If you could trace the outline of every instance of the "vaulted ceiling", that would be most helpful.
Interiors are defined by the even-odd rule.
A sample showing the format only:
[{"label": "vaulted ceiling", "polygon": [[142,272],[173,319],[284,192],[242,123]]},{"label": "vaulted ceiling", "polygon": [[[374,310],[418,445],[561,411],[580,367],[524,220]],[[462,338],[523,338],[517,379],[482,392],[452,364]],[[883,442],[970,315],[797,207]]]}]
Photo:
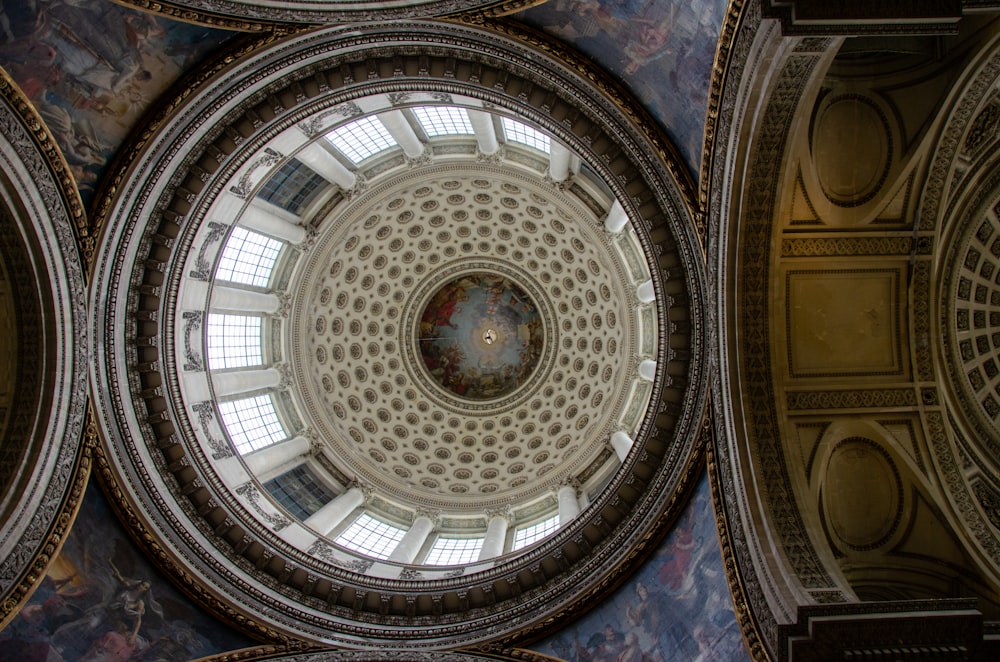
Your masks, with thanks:
[{"label": "vaulted ceiling", "polygon": [[[707,461],[723,563],[739,624],[752,659],[860,659],[875,652],[989,660],[1000,648],[1000,116],[1000,27],[990,2],[915,2],[904,10],[865,3],[751,0],[685,11],[679,2],[631,8],[645,18],[629,28],[618,5],[563,2],[173,2],[151,8],[163,16],[247,33],[156,101],[83,203],[76,187],[93,169],[81,131],[59,113],[30,106],[31,77],[5,79],[0,345],[4,577],[5,619],[34,588],[71,522],[92,461],[118,509],[197,598],[236,621],[220,604],[260,615],[255,637],[306,645],[512,652],[568,626],[639,568],[677,517],[703,462]],[[212,314],[263,306],[269,337],[253,392],[273,392],[287,435],[337,490],[363,486],[371,512],[406,525],[480,529],[565,508],[565,486],[576,501],[560,530],[521,554],[509,549],[449,574],[353,556],[259,494],[267,464],[234,454],[214,394],[250,391],[206,366],[200,324]],[[445,388],[438,354],[421,356],[420,321],[441,291],[501,276],[535,302],[545,342],[523,382],[479,398]],[[267,229],[291,247],[278,262],[276,282],[239,299],[198,271],[218,260],[232,227]],[[515,143],[495,152],[483,128],[462,138],[433,138],[412,113],[419,102],[523,121],[551,137],[572,167]],[[300,213],[261,218],[253,198],[293,155],[327,178]],[[320,136],[359,117],[379,116],[401,146],[372,161],[353,163]],[[476,327],[480,369],[500,326]],[[711,49],[691,38],[707,30],[718,37]]]}]

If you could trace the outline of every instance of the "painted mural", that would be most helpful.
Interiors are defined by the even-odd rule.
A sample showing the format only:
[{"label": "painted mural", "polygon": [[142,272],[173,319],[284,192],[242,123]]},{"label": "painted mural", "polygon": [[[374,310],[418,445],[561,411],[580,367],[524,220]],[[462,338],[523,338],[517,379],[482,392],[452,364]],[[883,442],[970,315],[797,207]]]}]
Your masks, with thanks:
[{"label": "painted mural", "polygon": [[699,172],[708,94],[716,48],[728,0],[602,0],[550,0],[543,4],[517,15],[524,22],[567,41],[624,81],[626,85],[665,127],[693,173]]},{"label": "painted mural", "polygon": [[17,2],[0,2],[0,63],[30,99],[59,144],[80,189],[84,202],[88,203],[106,164],[142,115],[183,72],[232,35],[228,32],[172,21],[119,6],[108,0],[24,0]]},{"label": "painted mural", "polygon": [[64,660],[167,662],[187,660],[254,645],[252,641],[210,617],[161,577],[129,540],[112,513],[108,503],[92,483],[87,491],[80,512],[61,552],[51,564],[48,573],[29,601],[0,634],[0,662],[60,662]]},{"label": "painted mural", "polygon": [[421,357],[432,378],[441,386],[458,396],[478,400],[500,397],[512,392],[527,381],[533,373],[542,353],[544,334],[540,315],[533,301],[520,287],[508,278],[499,274],[475,273],[464,275],[442,286],[431,298],[422,312],[418,334]]},{"label": "painted mural", "polygon": [[733,610],[721,559],[707,477],[703,475],[694,495],[680,519],[654,556],[644,564],[636,575],[596,609],[558,635],[536,646],[534,650],[572,662],[671,662],[679,659],[688,662],[742,662],[749,659]]}]

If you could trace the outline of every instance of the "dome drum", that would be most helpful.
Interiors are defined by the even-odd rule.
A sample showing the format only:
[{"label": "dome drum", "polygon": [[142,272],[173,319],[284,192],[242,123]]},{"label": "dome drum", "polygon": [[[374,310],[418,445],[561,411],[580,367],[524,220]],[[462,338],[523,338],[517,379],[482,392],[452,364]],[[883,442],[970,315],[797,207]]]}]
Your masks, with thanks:
[{"label": "dome drum", "polygon": [[[95,407],[107,428],[117,430],[107,478],[127,493],[118,507],[140,509],[156,541],[150,543],[186,577],[192,577],[236,621],[247,611],[261,616],[260,627],[350,647],[382,647],[403,640],[419,648],[503,639],[509,627],[537,628],[545,618],[585,608],[588,592],[627,571],[625,558],[651,543],[646,533],[677,514],[674,493],[687,489],[695,472],[693,454],[705,401],[704,347],[700,335],[703,278],[682,187],[654,154],[671,154],[655,133],[634,122],[630,104],[605,81],[601,90],[584,81],[603,77],[565,54],[561,61],[526,46],[538,37],[428,22],[423,46],[410,43],[401,29],[304,32],[257,48],[241,64],[206,69],[194,94],[170,109],[175,122],[156,125],[104,204],[106,233],[95,277],[96,290],[107,292],[106,309],[122,311],[134,323],[125,332],[94,318],[95,350],[114,371],[103,377]],[[368,572],[382,561],[352,557],[270,503],[226,436],[223,409],[211,402],[222,381],[210,381],[201,345],[212,314],[204,303],[232,294],[205,278],[235,231],[219,211],[272,177],[289,154],[263,151],[279,136],[312,125],[339,126],[370,97],[428,95],[463,99],[539,127],[580,155],[611,191],[602,211],[618,200],[631,221],[619,235],[609,235],[592,209],[579,243],[601,247],[603,257],[578,257],[581,271],[538,284],[531,270],[501,269],[496,255],[447,276],[445,260],[412,277],[412,299],[378,295],[379,280],[370,273],[371,298],[328,287],[319,275],[286,296],[269,286],[244,288],[239,302],[282,333],[263,353],[281,363],[254,383],[313,392],[316,403],[324,397],[323,373],[342,383],[377,378],[372,341],[428,356],[414,336],[427,318],[450,330],[451,318],[434,295],[448,285],[465,290],[469,304],[486,304],[486,286],[496,286],[507,305],[502,318],[475,330],[480,360],[490,362],[489,342],[517,336],[517,361],[527,360],[523,381],[469,398],[434,381],[442,363],[405,362],[428,401],[440,400],[441,421],[418,422],[440,438],[454,417],[469,438],[503,437],[494,401],[530,402],[554,373],[572,374],[572,352],[593,353],[597,337],[631,345],[629,363],[611,369],[624,383],[614,403],[598,405],[631,417],[632,448],[614,474],[594,474],[607,484],[569,525],[521,552],[439,571],[416,565],[390,577]],[[360,215],[370,194],[387,208],[395,198],[374,190],[395,175],[388,173],[314,203],[325,210],[300,232],[280,225],[300,243],[285,273],[344,259],[336,279],[378,257],[352,245],[346,218]],[[600,278],[587,270],[587,259],[629,286],[602,304],[601,334],[563,326],[574,297],[581,278]],[[327,452],[311,435],[338,437],[346,449],[354,428],[332,410],[319,418],[293,400],[276,406],[278,422],[303,438],[308,455]],[[357,434],[363,439],[379,426],[378,409],[392,410],[393,380],[378,388],[360,387]],[[618,429],[606,421],[603,446],[587,450],[575,476],[617,458],[608,440]],[[402,179],[433,173],[436,182],[461,181],[432,159],[405,163]],[[337,323],[343,343],[323,347],[326,356],[343,351],[338,367],[316,362],[317,351]],[[641,360],[655,360],[653,381],[642,381],[643,396],[629,395]],[[436,227],[428,223],[395,226],[394,233],[444,232],[449,227],[485,228],[487,223]],[[317,326],[319,306],[336,306],[345,292],[344,313]],[[651,278],[654,300],[641,307],[634,288]],[[608,312],[635,335],[608,336]],[[507,242],[482,236],[468,239],[473,249]],[[284,355],[296,344],[309,342],[313,352]],[[392,306],[399,317],[388,332],[384,316]],[[480,513],[488,507],[489,491],[473,500]],[[426,465],[401,462],[397,477]],[[643,404],[631,413],[624,411],[636,396]],[[475,441],[473,458],[491,449]],[[337,465],[361,470],[361,458]],[[573,200],[555,187],[552,200]],[[550,420],[543,436],[559,438]],[[315,138],[302,133],[300,151]],[[411,494],[432,494],[417,483]],[[287,606],[280,613],[267,606],[279,602]]]}]

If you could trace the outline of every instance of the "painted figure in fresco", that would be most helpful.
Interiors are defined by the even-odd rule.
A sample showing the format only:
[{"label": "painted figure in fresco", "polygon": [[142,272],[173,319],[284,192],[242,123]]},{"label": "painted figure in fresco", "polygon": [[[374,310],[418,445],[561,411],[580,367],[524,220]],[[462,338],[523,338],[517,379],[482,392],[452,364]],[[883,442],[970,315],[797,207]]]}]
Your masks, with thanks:
[{"label": "painted figure in fresco", "polygon": [[[634,636],[636,645],[640,650],[650,655],[657,648],[660,629],[660,619],[658,606],[653,602],[648,589],[643,582],[638,582],[635,586],[635,592],[638,599],[638,604],[626,606],[626,620],[632,629],[628,634]],[[659,659],[658,654],[653,659]]]},{"label": "painted figure in fresco", "polygon": [[148,647],[148,643],[140,634],[144,619],[149,614],[155,615],[158,621],[162,621],[163,609],[153,598],[150,581],[125,577],[110,558],[107,562],[114,584],[101,602],[92,606],[79,618],[60,627],[53,633],[52,643],[55,648],[66,653],[91,642],[82,659],[103,660],[127,659]]},{"label": "painted figure in fresco", "polygon": [[616,662],[625,649],[625,637],[612,626],[608,624],[602,631],[593,633],[588,640],[585,646],[580,644],[579,640],[575,638],[573,644],[574,662]]},{"label": "painted figure in fresco", "polygon": [[130,639],[134,642],[138,635],[147,605],[159,616],[163,615],[161,606],[153,599],[150,581],[123,577],[113,562],[109,558],[109,564],[115,578],[119,583],[118,589],[108,607],[124,622],[131,624]]},{"label": "painted figure in fresco", "polygon": [[138,639],[133,633],[128,630],[128,626],[122,621],[117,621],[111,630],[104,633],[93,642],[84,655],[80,658],[81,662],[124,662],[128,660],[137,652],[145,647],[145,642]]}]

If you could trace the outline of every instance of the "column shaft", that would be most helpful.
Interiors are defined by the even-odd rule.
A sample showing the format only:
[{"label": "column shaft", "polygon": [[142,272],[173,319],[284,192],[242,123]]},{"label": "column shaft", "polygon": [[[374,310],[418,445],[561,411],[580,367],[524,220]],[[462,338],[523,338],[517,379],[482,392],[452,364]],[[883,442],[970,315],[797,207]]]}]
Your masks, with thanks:
[{"label": "column shaft", "polygon": [[300,244],[306,239],[306,231],[298,222],[298,217],[268,202],[255,198],[246,208],[240,217],[239,224],[247,228],[277,239],[293,244]]},{"label": "column shaft", "polygon": [[271,293],[266,293],[215,284],[212,289],[210,307],[212,312],[230,312],[254,314],[273,314],[279,309],[280,305],[278,297]]},{"label": "column shaft", "polygon": [[281,376],[279,372],[272,368],[261,369],[226,371],[212,371],[212,381],[216,397],[222,398],[267,388],[277,387],[280,382]]},{"label": "column shaft", "polygon": [[412,563],[434,528],[434,524],[430,518],[421,515],[415,518],[412,524],[402,539],[387,559],[390,561],[407,564]]},{"label": "column shaft", "polygon": [[309,441],[300,435],[290,439],[282,441],[244,455],[243,459],[249,471],[257,477],[260,482],[265,482],[301,463],[309,450]]},{"label": "column shaft", "polygon": [[330,534],[340,523],[358,507],[364,503],[364,498],[362,490],[356,487],[352,487],[325,505],[315,513],[305,520],[305,524],[325,536]]},{"label": "column shaft", "polygon": [[390,110],[379,114],[378,118],[410,159],[422,156],[424,149],[424,145],[400,110]]},{"label": "column shaft", "polygon": [[564,526],[577,516],[580,511],[576,487],[569,485],[565,485],[560,488],[558,492],[559,520],[560,526]]},{"label": "column shaft", "polygon": [[489,520],[487,529],[478,560],[481,561],[499,556],[504,552],[504,548],[508,526],[508,521],[506,517],[500,516],[494,516]]},{"label": "column shaft", "polygon": [[499,144],[491,115],[485,112],[476,110],[467,110],[478,144],[479,150],[482,154],[488,155],[496,153],[499,148]]}]

